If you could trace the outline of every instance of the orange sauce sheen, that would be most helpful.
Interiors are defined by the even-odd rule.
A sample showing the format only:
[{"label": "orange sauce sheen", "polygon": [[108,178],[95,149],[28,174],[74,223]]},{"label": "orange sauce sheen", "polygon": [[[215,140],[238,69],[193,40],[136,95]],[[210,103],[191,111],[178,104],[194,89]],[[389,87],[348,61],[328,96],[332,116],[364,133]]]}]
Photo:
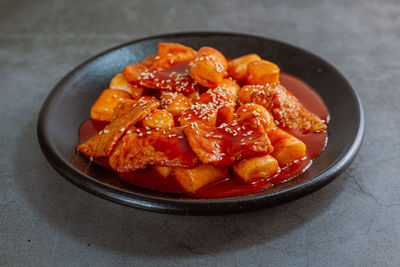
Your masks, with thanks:
[{"label": "orange sauce sheen", "polygon": [[[327,141],[327,133],[323,132],[306,134],[300,134],[289,129],[283,129],[293,135],[305,143],[307,148],[306,157],[281,168],[277,174],[271,178],[252,183],[245,183],[231,175],[225,179],[209,185],[200,189],[196,192],[189,195],[198,198],[217,198],[241,195],[258,191],[293,178],[305,171],[311,164],[313,159],[317,157],[323,150]],[[315,114],[327,123],[329,119],[329,114],[327,108],[318,94],[314,91],[305,83],[296,77],[281,72],[280,79],[281,83],[288,91],[292,92],[307,109]],[[145,170],[141,170],[129,173],[120,173],[119,177],[124,180],[135,185],[163,192],[183,193],[182,189],[175,179],[172,173],[167,179],[159,175],[151,168]],[[83,143],[95,135],[106,125],[104,122],[89,120],[84,121],[79,130],[79,143]],[[108,158],[98,158],[94,162],[109,168],[108,162]],[[185,69],[180,66],[178,68]]]}]

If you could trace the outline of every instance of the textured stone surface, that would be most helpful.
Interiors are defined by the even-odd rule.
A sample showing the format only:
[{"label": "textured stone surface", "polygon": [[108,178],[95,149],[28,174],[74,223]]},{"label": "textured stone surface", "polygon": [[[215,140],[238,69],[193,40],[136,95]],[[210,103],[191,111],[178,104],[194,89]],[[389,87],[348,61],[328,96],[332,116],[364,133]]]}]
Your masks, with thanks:
[{"label": "textured stone surface", "polygon": [[[398,114],[400,98],[400,8],[396,0],[368,1],[310,1],[157,1],[20,1],[2,0],[0,4],[0,76],[1,80],[0,115],[0,151],[0,265],[20,266],[25,265],[97,265],[210,265],[341,266],[367,266],[398,265],[400,261],[400,182],[399,150],[400,118]],[[258,34],[298,45],[323,57],[338,67],[358,90],[363,101],[366,114],[366,133],[364,143],[359,155],[347,171],[326,187],[297,201],[266,210],[245,214],[214,217],[186,217],[157,214],[136,210],[105,201],[77,188],[58,175],[49,165],[41,154],[36,137],[36,122],[40,106],[56,82],[72,68],[94,54],[125,41],[161,33],[194,30],[224,30]]]}]

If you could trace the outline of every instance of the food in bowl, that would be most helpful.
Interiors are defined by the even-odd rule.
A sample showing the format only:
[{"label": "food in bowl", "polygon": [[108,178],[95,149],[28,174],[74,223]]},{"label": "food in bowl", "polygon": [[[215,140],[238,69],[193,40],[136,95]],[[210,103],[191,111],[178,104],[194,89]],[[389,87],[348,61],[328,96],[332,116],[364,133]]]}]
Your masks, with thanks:
[{"label": "food in bowl", "polygon": [[91,119],[83,123],[80,130],[80,144],[75,148],[78,152],[92,160],[113,170],[124,180],[136,185],[165,192],[184,193],[193,197],[206,198],[228,197],[258,191],[292,178],[303,172],[322,151],[327,141],[327,128],[328,112],[323,102],[315,92],[299,79],[281,72],[277,65],[253,53],[229,60],[215,48],[202,47],[198,51],[178,43],[159,43],[157,53],[127,66],[111,80],[109,87],[103,91],[91,108]]}]

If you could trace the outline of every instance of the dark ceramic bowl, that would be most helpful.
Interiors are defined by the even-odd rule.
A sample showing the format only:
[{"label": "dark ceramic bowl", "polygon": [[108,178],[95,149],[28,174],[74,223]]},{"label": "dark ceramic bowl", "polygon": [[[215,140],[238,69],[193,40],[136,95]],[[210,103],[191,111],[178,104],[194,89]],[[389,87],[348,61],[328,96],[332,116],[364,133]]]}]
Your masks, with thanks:
[{"label": "dark ceramic bowl", "polygon": [[[178,214],[222,214],[261,209],[297,199],[314,191],[327,184],[340,174],[353,160],[361,146],[364,128],[364,117],[361,103],[357,93],[338,70],[321,58],[302,49],[288,44],[262,37],[230,33],[200,32],[202,33],[183,33],[155,36],[130,42],[108,50],[86,61],[67,74],[55,87],[47,98],[40,113],[38,123],[38,137],[43,152],[50,164],[63,176],[78,187],[103,198],[132,207],[151,211]],[[274,62],[279,65],[282,71],[300,78],[316,90],[325,102],[330,112],[329,141],[326,148],[307,171],[293,179],[259,192],[233,197],[217,199],[194,199],[184,195],[163,193],[142,188],[129,184],[119,179],[113,172],[92,163],[74,152],[78,141],[78,131],[80,124],[90,116],[90,108],[102,90],[106,88],[111,78],[122,70],[124,66],[156,53],[158,42],[178,42],[197,49],[203,46],[213,46],[231,59],[249,53],[256,53],[263,58]]]}]

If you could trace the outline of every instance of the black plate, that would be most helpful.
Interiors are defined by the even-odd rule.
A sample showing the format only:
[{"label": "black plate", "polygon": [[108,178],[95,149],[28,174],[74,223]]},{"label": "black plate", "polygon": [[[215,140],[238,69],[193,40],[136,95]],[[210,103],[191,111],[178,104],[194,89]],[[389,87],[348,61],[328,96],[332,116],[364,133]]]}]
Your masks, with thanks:
[{"label": "black plate", "polygon": [[[150,211],[179,214],[221,214],[260,209],[291,201],[317,190],[334,179],[351,163],[361,146],[364,129],[364,116],[359,96],[346,79],[331,65],[319,57],[295,46],[262,37],[231,33],[196,32],[161,35],[133,41],[108,50],[86,61],[67,74],[55,87],[47,98],[41,110],[38,121],[38,137],[43,152],[47,159],[58,172],[72,183],[89,192],[106,199],[129,206]],[[102,90],[106,88],[111,78],[122,70],[124,66],[156,53],[158,42],[178,42],[197,49],[203,46],[210,46],[220,50],[226,57],[232,58],[255,52],[263,58],[274,62],[279,65],[282,71],[293,75],[303,80],[316,90],[325,102],[330,113],[329,134],[329,141],[325,150],[305,173],[285,183],[279,184],[263,191],[235,197],[216,199],[194,199],[183,195],[163,193],[142,188],[128,184],[117,178],[113,172],[90,162],[74,152],[78,139],[78,129],[81,123],[90,117],[90,108]]]}]

